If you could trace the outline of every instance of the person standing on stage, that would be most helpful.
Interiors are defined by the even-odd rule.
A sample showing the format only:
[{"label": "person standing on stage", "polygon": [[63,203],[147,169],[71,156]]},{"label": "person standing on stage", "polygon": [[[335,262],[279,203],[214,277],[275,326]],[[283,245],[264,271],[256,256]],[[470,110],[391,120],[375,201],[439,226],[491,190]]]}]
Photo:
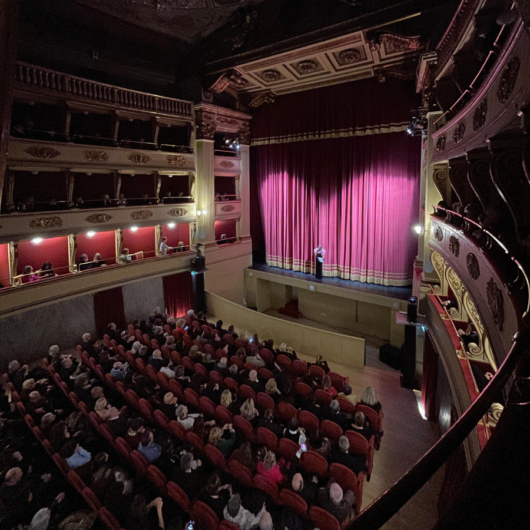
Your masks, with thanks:
[{"label": "person standing on stage", "polygon": [[314,249],[314,253],[316,257],[316,279],[322,279],[322,271],[324,259],[326,252],[326,250],[320,245],[318,245],[318,247]]}]

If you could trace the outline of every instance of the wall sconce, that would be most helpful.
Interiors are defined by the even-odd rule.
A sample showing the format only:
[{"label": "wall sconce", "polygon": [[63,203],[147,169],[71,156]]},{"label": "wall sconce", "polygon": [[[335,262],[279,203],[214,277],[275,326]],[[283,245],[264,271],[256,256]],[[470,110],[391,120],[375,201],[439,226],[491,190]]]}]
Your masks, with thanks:
[{"label": "wall sconce", "polygon": [[414,232],[418,235],[421,235],[423,232],[423,227],[420,225],[418,224],[413,227]]},{"label": "wall sconce", "polygon": [[176,226],[176,224],[172,222],[173,223],[169,223],[167,226],[172,229]]},{"label": "wall sconce", "polygon": [[133,226],[129,229],[133,232],[135,232],[139,229],[138,228],[137,226]]},{"label": "wall sconce", "polygon": [[87,237],[93,238],[92,237],[97,233],[95,231],[89,231],[86,233]]},{"label": "wall sconce", "polygon": [[40,244],[43,240],[43,238],[41,237],[36,237],[32,239],[32,243],[38,245],[36,244]]}]

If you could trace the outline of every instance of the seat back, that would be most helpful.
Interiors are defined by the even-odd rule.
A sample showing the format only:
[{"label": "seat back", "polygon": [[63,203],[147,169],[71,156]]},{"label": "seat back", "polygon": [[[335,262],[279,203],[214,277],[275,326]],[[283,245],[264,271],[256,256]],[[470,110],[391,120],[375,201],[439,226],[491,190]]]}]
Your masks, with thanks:
[{"label": "seat back", "polygon": [[312,376],[316,378],[321,379],[325,376],[325,370],[319,366],[315,365],[311,365],[309,369],[309,371]]},{"label": "seat back", "polygon": [[89,487],[85,487],[82,493],[82,495],[91,508],[96,512],[101,509],[102,506],[101,503],[94,493]]},{"label": "seat back", "polygon": [[174,379],[169,379],[169,384],[168,382],[169,390],[180,399],[182,399],[184,395],[181,385]]},{"label": "seat back", "polygon": [[327,392],[321,389],[317,389],[315,392],[315,399],[316,401],[320,406],[327,407],[331,404],[332,399],[331,395]]},{"label": "seat back", "polygon": [[277,409],[277,415],[281,420],[287,421],[292,418],[297,416],[298,412],[296,408],[292,405],[284,402],[279,402]]},{"label": "seat back", "polygon": [[213,466],[218,468],[225,469],[226,467],[226,460],[223,454],[218,448],[211,444],[206,444],[204,447],[204,451],[206,456]]},{"label": "seat back", "polygon": [[158,410],[155,410],[153,415],[154,419],[155,422],[163,429],[167,431],[171,430],[170,429],[169,424],[169,420],[166,416],[162,411],[157,409]]},{"label": "seat back", "polygon": [[272,365],[274,361],[274,356],[272,352],[269,349],[265,348],[261,348],[259,351],[260,356],[264,362],[268,365]]},{"label": "seat back", "polygon": [[322,508],[316,506],[312,506],[309,513],[311,520],[316,528],[328,530],[340,530],[341,526],[336,518],[328,512]]},{"label": "seat back", "polygon": [[63,475],[66,477],[70,471],[70,469],[65,459],[57,453],[54,453],[52,457],[55,463]]},{"label": "seat back", "polygon": [[233,416],[231,412],[225,407],[221,405],[218,405],[215,410],[216,413],[216,417],[219,423],[222,424],[233,423]]},{"label": "seat back", "polygon": [[168,376],[164,373],[159,371],[156,375],[158,384],[164,389],[164,390],[169,391],[169,380]]},{"label": "seat back", "polygon": [[210,419],[215,418],[216,414],[215,409],[215,405],[209,398],[205,396],[201,396],[199,399],[199,410],[206,416]]},{"label": "seat back", "polygon": [[246,486],[252,486],[252,475],[251,471],[239,462],[235,460],[231,460],[228,465],[228,470],[231,475],[242,484]]},{"label": "seat back", "polygon": [[186,440],[186,430],[179,422],[175,420],[171,420],[169,423],[169,429],[171,433],[179,439],[179,440],[184,441]]},{"label": "seat back", "polygon": [[238,357],[234,355],[235,356],[230,357],[229,362],[229,366],[236,364],[238,368],[238,370],[242,370],[244,366],[244,361]]},{"label": "seat back", "polygon": [[214,370],[213,370],[209,372],[209,376],[210,380],[220,385],[220,386],[224,385],[224,377],[218,372]]},{"label": "seat back", "polygon": [[186,438],[189,443],[198,451],[202,453],[203,451],[204,453],[204,443],[203,441],[198,435],[191,431],[187,431],[186,434]]},{"label": "seat back", "polygon": [[298,414],[298,419],[299,423],[304,429],[310,433],[315,433],[319,428],[319,420],[315,415],[310,412],[305,410],[301,410]]},{"label": "seat back", "polygon": [[294,391],[299,395],[306,397],[308,395],[312,392],[312,390],[310,386],[302,382],[297,382],[294,387]]},{"label": "seat back", "polygon": [[375,410],[368,406],[359,403],[355,406],[355,410],[363,413],[370,423],[373,429],[374,434],[378,434],[381,430],[381,419],[379,414]]},{"label": "seat back", "polygon": [[209,378],[209,374],[207,369],[203,364],[199,363],[195,363],[194,367],[195,371],[195,373],[200,375],[205,379]]},{"label": "seat back", "polygon": [[273,482],[264,476],[260,474],[256,474],[253,479],[253,485],[255,488],[263,490],[276,504],[279,499],[279,492],[278,485]]},{"label": "seat back", "polygon": [[186,388],[184,392],[184,398],[188,404],[196,408],[200,407],[199,406],[199,397],[197,393],[193,390],[190,388]]},{"label": "seat back", "polygon": [[140,398],[138,403],[141,415],[150,423],[154,422],[153,412],[153,408],[151,404],[146,400],[144,398]]},{"label": "seat back", "polygon": [[224,380],[224,384],[226,388],[232,390],[236,392],[239,392],[239,386],[237,382],[232,378],[227,376]]},{"label": "seat back", "polygon": [[243,384],[242,384],[239,389],[239,396],[242,400],[251,399],[255,402],[256,402],[257,396],[256,398],[256,393],[250,386]]},{"label": "seat back", "polygon": [[263,367],[258,370],[258,375],[261,380],[267,381],[273,377],[273,373],[271,371],[264,367]]},{"label": "seat back", "polygon": [[196,371],[195,370],[195,367],[193,361],[193,360],[186,356],[182,358],[182,363],[186,369],[192,372]]},{"label": "seat back", "polygon": [[268,409],[270,409],[274,410],[275,408],[275,403],[272,397],[267,394],[263,392],[258,392],[257,397],[256,403],[261,412],[263,412]]},{"label": "seat back", "polygon": [[106,373],[104,379],[106,383],[109,388],[114,389],[116,388],[116,381],[114,377],[109,373]]},{"label": "seat back", "polygon": [[349,489],[354,493],[355,499],[355,509],[356,513],[360,513],[362,502],[362,488],[359,487],[359,482],[354,472],[344,465],[334,463],[330,465],[330,474],[346,493]]},{"label": "seat back", "polygon": [[287,438],[280,438],[278,446],[278,454],[287,460],[296,461],[296,454],[300,447],[297,443]]},{"label": "seat back", "polygon": [[257,429],[256,439],[257,443],[263,444],[270,450],[274,452],[278,449],[278,441],[277,437],[273,432],[266,428],[261,427]]},{"label": "seat back", "polygon": [[185,512],[189,511],[189,499],[187,495],[175,482],[169,481],[167,484],[167,492],[168,496],[174,500]]},{"label": "seat back", "polygon": [[255,438],[252,426],[248,420],[239,415],[234,417],[234,426],[243,436],[246,440],[252,443],[255,441]]},{"label": "seat back", "polygon": [[292,362],[291,362],[290,358],[285,355],[281,354],[276,357],[276,361],[279,366],[280,366],[282,370],[290,371]]},{"label": "seat back", "polygon": [[343,391],[343,389],[345,382],[345,378],[339,374],[335,372],[330,371],[327,375],[330,377],[331,383],[332,385],[339,393]]},{"label": "seat back", "polygon": [[336,398],[339,403],[341,412],[345,413],[350,414],[354,417],[355,411],[355,407],[352,402],[347,399],[344,397],[338,397]]},{"label": "seat back", "polygon": [[295,359],[292,363],[291,368],[292,374],[298,377],[302,376],[306,373],[307,369],[307,363],[304,361],[297,359]]},{"label": "seat back", "polygon": [[323,420],[320,425],[321,433],[322,435],[327,437],[333,443],[338,443],[339,438],[342,436],[343,432],[340,426],[334,422],[327,420]]},{"label": "seat back", "polygon": [[140,453],[136,450],[132,450],[130,454],[132,463],[137,472],[140,477],[144,477],[147,475],[147,471],[149,466],[147,459]]},{"label": "seat back", "polygon": [[131,462],[131,456],[130,454],[131,450],[129,444],[122,438],[120,437],[116,438],[116,439],[114,444],[117,451],[124,460],[129,463]]},{"label": "seat back", "polygon": [[306,502],[301,496],[290,490],[285,488],[281,491],[279,500],[281,505],[286,506],[290,506],[302,516],[307,517],[308,513],[308,507]]},{"label": "seat back", "polygon": [[196,501],[193,505],[191,509],[191,515],[194,521],[196,521],[198,528],[206,530],[217,530],[219,524],[219,520],[216,514],[209,506],[202,502]]},{"label": "seat back", "polygon": [[137,371],[143,375],[146,375],[147,377],[146,365],[144,361],[142,359],[138,358],[136,360],[136,365]]},{"label": "seat back", "polygon": [[120,525],[114,516],[110,513],[108,509],[102,506],[97,514],[107,527],[110,530],[122,530]]},{"label": "seat back", "polygon": [[316,475],[320,477],[325,477],[328,473],[328,465],[327,461],[323,456],[318,453],[314,451],[309,450],[303,454],[300,463],[301,467],[308,473]]},{"label": "seat back", "polygon": [[369,444],[365,437],[359,433],[352,430],[348,430],[344,433],[347,437],[350,445],[349,452],[355,454],[364,454],[368,459],[369,455]]},{"label": "seat back", "polygon": [[69,483],[81,494],[85,488],[85,485],[83,481],[75,471],[69,471],[67,477]]},{"label": "seat back", "polygon": [[167,490],[167,479],[163,473],[154,465],[150,465],[147,470],[147,478],[161,493],[166,494]]},{"label": "seat back", "polygon": [[150,365],[146,365],[146,373],[149,378],[155,383],[158,383],[157,373],[155,369]]}]

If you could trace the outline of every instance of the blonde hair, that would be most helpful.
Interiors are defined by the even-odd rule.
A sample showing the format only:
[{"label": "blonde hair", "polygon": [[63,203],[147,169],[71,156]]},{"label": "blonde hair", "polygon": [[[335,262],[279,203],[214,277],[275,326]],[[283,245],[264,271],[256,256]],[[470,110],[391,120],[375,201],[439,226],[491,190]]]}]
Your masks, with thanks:
[{"label": "blonde hair", "polygon": [[275,454],[271,451],[267,450],[266,454],[265,455],[263,463],[265,468],[269,471],[273,468],[276,463],[276,459]]},{"label": "blonde hair", "polygon": [[176,327],[183,328],[185,327],[186,323],[184,319],[182,318],[178,318],[180,319],[176,320]]},{"label": "blonde hair", "polygon": [[332,385],[330,377],[327,375],[325,375],[322,379],[322,385],[324,390],[326,390],[330,389]]},{"label": "blonde hair", "polygon": [[173,336],[174,335],[168,335],[167,339],[166,340],[166,345],[174,345],[175,340]]},{"label": "blonde hair", "polygon": [[232,401],[232,395],[229,389],[225,389],[222,393],[220,399],[220,405],[221,405],[228,408],[231,405]]},{"label": "blonde hair", "polygon": [[208,442],[209,443],[215,446],[217,446],[222,438],[223,432],[220,427],[213,427],[210,432]]},{"label": "blonde hair", "polygon": [[371,387],[366,387],[361,398],[361,403],[363,403],[370,406],[373,406],[378,404],[375,393],[374,389]]},{"label": "blonde hair", "polygon": [[255,416],[257,411],[256,410],[254,404],[254,402],[252,398],[248,398],[243,404],[240,409],[240,413],[246,420],[251,419]]},{"label": "blonde hair", "polygon": [[272,378],[268,380],[265,386],[266,392],[270,394],[273,394],[277,392],[278,390],[276,381]]}]

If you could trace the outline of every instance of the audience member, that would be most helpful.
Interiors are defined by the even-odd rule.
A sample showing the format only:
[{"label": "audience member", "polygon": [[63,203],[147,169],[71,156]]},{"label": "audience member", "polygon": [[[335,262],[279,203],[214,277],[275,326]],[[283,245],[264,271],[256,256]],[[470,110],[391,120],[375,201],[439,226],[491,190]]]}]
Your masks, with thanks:
[{"label": "audience member", "polygon": [[149,463],[153,463],[160,457],[162,453],[162,449],[160,445],[154,442],[154,436],[152,430],[147,429],[142,433],[141,441],[138,447],[138,451],[147,459]]},{"label": "audience member", "polygon": [[301,473],[295,473],[293,477],[290,485],[292,490],[303,498],[310,507],[314,503],[318,490],[318,480],[315,476],[314,479],[306,483]]},{"label": "audience member", "polygon": [[354,418],[354,422],[351,426],[352,430],[361,434],[368,440],[369,442],[374,433],[372,428],[366,421],[365,415],[361,412],[356,412]]},{"label": "audience member", "polygon": [[92,457],[90,453],[79,445],[74,440],[70,440],[63,446],[60,452],[61,456],[65,459],[70,469],[76,469],[81,467],[90,462]]},{"label": "audience member", "polygon": [[264,460],[259,462],[257,466],[257,472],[263,475],[273,483],[280,483],[284,481],[284,476],[280,470],[279,466],[276,462],[275,454],[271,451],[267,451]]},{"label": "audience member", "polygon": [[365,471],[366,467],[365,463],[366,459],[363,454],[361,457],[349,453],[349,449],[350,445],[347,437],[343,435],[339,439],[338,447],[332,448],[329,458],[329,462],[344,465],[358,475],[360,472]]},{"label": "audience member", "polygon": [[376,398],[375,392],[372,387],[366,387],[361,398],[360,403],[367,406],[375,410],[378,414],[381,410],[381,405]]},{"label": "audience member", "polygon": [[197,497],[197,500],[205,503],[214,511],[221,521],[223,517],[223,513],[232,492],[232,489],[230,484],[221,485],[221,480],[218,474],[214,473],[209,478],[205,488]]},{"label": "audience member", "polygon": [[353,492],[349,490],[344,495],[342,488],[335,482],[331,479],[327,486],[318,490],[318,501],[321,507],[333,515],[341,523],[345,520],[353,517],[354,515],[352,507],[355,499]]}]

